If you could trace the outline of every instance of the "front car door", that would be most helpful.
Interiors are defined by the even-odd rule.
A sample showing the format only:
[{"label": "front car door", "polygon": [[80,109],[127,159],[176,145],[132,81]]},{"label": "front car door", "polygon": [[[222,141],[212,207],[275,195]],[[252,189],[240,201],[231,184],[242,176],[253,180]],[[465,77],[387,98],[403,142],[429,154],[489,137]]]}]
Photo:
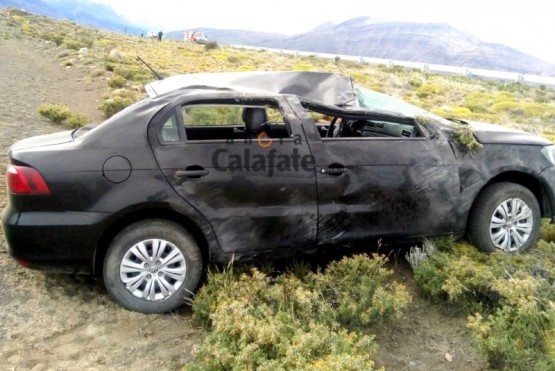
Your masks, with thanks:
[{"label": "front car door", "polygon": [[[228,96],[219,98],[190,99],[168,108],[150,134],[156,158],[165,177],[179,195],[204,215],[214,230],[223,251],[227,253],[238,253],[314,244],[316,240],[317,220],[316,183],[312,158],[299,122],[285,101],[278,97],[267,99]],[[265,109],[268,120],[264,133],[249,133],[243,121],[245,109]]]},{"label": "front car door", "polygon": [[[309,109],[302,111],[302,106],[292,100],[291,104],[302,114],[303,127],[306,133],[316,166],[319,214],[318,225],[318,239],[321,244],[326,244],[365,239],[369,237],[409,241],[424,236],[438,235],[451,232],[459,217],[457,201],[460,190],[458,172],[453,152],[444,137],[431,138],[413,121],[406,118],[352,114],[344,110],[330,111],[326,108],[319,112]],[[323,117],[324,124],[318,124],[313,117]]]}]

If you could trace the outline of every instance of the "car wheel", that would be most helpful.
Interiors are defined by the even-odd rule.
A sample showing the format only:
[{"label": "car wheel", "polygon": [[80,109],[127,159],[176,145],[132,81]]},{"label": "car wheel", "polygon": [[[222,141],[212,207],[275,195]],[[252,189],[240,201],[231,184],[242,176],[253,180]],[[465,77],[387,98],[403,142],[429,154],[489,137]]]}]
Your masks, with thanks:
[{"label": "car wheel", "polygon": [[188,298],[197,287],[201,278],[203,265],[202,256],[194,238],[182,227],[176,223],[165,220],[153,219],[135,223],[127,227],[118,234],[111,244],[105,257],[103,274],[106,287],[116,302],[131,310],[146,313],[163,313],[176,309]]},{"label": "car wheel", "polygon": [[477,198],[470,216],[468,227],[468,232],[471,242],[484,252],[504,251],[509,252],[523,252],[536,243],[539,234],[540,220],[541,216],[538,201],[532,192],[525,187],[512,183],[496,183],[487,187]]}]

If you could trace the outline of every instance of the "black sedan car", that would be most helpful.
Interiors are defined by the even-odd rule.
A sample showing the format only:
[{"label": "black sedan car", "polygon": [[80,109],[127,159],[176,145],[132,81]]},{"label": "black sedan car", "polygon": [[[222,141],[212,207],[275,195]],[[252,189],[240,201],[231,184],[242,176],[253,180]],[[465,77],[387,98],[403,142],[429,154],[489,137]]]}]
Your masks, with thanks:
[{"label": "black sedan car", "polygon": [[[484,124],[449,121],[385,95],[354,86],[350,78],[336,74],[308,72],[253,72],[180,75],[147,85],[148,98],[134,104],[97,127],[30,138],[14,144],[9,151],[10,164],[7,171],[9,204],[1,217],[11,256],[20,264],[31,268],[76,273],[101,273],[112,298],[129,309],[149,313],[166,312],[179,306],[198,286],[205,264],[246,258],[283,256],[373,240],[410,243],[434,236],[466,234],[483,251],[523,252],[537,241],[541,216],[552,218],[555,207],[555,148],[546,140],[530,134]],[[459,130],[469,132],[473,146],[460,140]]]}]

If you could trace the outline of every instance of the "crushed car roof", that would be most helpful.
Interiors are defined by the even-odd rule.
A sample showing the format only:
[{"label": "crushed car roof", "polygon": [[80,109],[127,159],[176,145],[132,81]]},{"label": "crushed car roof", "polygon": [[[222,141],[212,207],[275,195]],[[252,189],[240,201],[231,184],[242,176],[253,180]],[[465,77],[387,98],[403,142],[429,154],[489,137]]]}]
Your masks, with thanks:
[{"label": "crushed car roof", "polygon": [[149,83],[144,87],[151,98],[182,88],[220,90],[231,90],[256,93],[290,94],[340,107],[349,107],[355,105],[355,92],[351,78],[344,75],[333,73],[300,71],[278,72],[256,72],[204,73],[177,75]]}]

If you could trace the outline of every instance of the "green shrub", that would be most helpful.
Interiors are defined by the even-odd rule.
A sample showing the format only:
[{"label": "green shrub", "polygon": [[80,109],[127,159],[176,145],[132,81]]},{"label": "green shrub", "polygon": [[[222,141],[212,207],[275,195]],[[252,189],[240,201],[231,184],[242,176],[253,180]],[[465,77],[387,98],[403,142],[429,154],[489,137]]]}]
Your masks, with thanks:
[{"label": "green shrub", "polygon": [[53,122],[59,124],[69,118],[72,113],[70,109],[66,106],[61,104],[52,104],[46,103],[48,104],[42,104],[38,109],[39,114]]},{"label": "green shrub", "polygon": [[520,109],[519,103],[512,101],[502,101],[491,106],[491,110],[494,112],[506,112],[508,111],[512,113],[518,112],[516,111]]},{"label": "green shrub", "polygon": [[115,75],[109,80],[108,81],[108,85],[113,89],[118,89],[123,87],[127,83],[127,79],[119,75]]},{"label": "green shrub", "polygon": [[70,39],[66,39],[68,38],[64,39],[63,45],[68,49],[74,50],[78,50],[86,46],[85,44],[78,40]]},{"label": "green shrub", "polygon": [[229,56],[228,58],[227,56],[227,61],[230,63],[234,64],[238,64],[240,63],[240,59],[235,56]]},{"label": "green shrub", "polygon": [[555,365],[555,291],[553,285],[555,278],[555,243],[540,241],[535,249],[528,254],[514,255],[504,253],[484,254],[469,245],[458,244],[450,251],[438,251],[418,266],[414,272],[417,283],[429,297],[448,301],[472,313],[468,320],[468,326],[474,333],[476,347],[485,356],[492,367],[507,369],[526,369],[551,370]]},{"label": "green shrub", "polygon": [[139,74],[143,74],[144,71],[142,67],[132,65],[120,64],[114,66],[113,71],[115,74],[120,76],[128,80],[134,80],[135,76]]},{"label": "green shrub", "polygon": [[314,70],[314,66],[310,64],[298,64],[292,67],[293,70],[302,71],[309,71]]},{"label": "green shrub", "polygon": [[553,369],[555,365],[555,308],[552,301],[553,296],[549,299],[545,297],[544,292],[553,291],[553,286],[545,280],[536,278],[520,271],[519,274],[504,280],[496,280],[492,286],[501,294],[501,305],[491,314],[484,317],[479,313],[470,316],[468,326],[474,333],[478,350],[486,357],[491,366],[496,368],[529,369],[538,369],[550,365],[549,369]]},{"label": "green shrub", "polygon": [[217,42],[207,42],[205,45],[205,51],[214,50],[219,48],[219,44],[218,46]]},{"label": "green shrub", "polygon": [[75,128],[79,128],[86,125],[90,122],[90,120],[87,115],[77,113],[73,113],[68,117],[67,121],[70,127]]},{"label": "green shrub", "polygon": [[469,108],[460,106],[454,108],[453,113],[454,117],[464,119],[473,117],[472,112]]},{"label": "green shrub", "polygon": [[555,242],[555,224],[551,224],[551,221],[548,219],[543,219],[542,222],[540,230],[540,239],[545,241],[546,242]]},{"label": "green shrub", "polygon": [[365,255],[357,255],[350,258],[346,258],[329,264],[323,274],[307,276],[312,279],[312,283],[322,294],[327,302],[335,304],[336,318],[343,326],[350,328],[372,325],[381,325],[396,320],[404,307],[410,302],[410,298],[404,287],[396,283],[386,283],[386,280],[393,272],[385,268],[385,258],[375,255],[371,260]]},{"label": "green shrub", "polygon": [[193,362],[186,367],[191,370],[218,369],[251,369],[264,370],[287,369],[310,369],[345,370],[374,369],[374,363],[371,358],[377,349],[373,337],[345,329],[341,326],[359,324],[381,324],[396,318],[410,299],[403,286],[385,283],[391,272],[384,268],[385,258],[360,255],[332,263],[322,272],[315,273],[303,265],[293,266],[281,275],[271,276],[255,268],[239,270],[232,269],[221,273],[209,273],[207,282],[195,297],[193,303],[193,318],[211,328],[201,345],[195,349]]},{"label": "green shrub", "polygon": [[42,34],[41,37],[42,39],[54,42],[57,46],[59,46],[63,43],[64,39],[64,35],[60,34],[48,33],[44,33],[46,34]]},{"label": "green shrub", "polygon": [[134,103],[134,100],[128,97],[116,95],[103,101],[98,108],[101,110],[106,118],[109,118]]},{"label": "green shrub", "polygon": [[422,98],[426,98],[435,95],[442,94],[444,91],[444,89],[436,85],[430,84],[423,84],[416,89],[416,93],[417,97]]}]

